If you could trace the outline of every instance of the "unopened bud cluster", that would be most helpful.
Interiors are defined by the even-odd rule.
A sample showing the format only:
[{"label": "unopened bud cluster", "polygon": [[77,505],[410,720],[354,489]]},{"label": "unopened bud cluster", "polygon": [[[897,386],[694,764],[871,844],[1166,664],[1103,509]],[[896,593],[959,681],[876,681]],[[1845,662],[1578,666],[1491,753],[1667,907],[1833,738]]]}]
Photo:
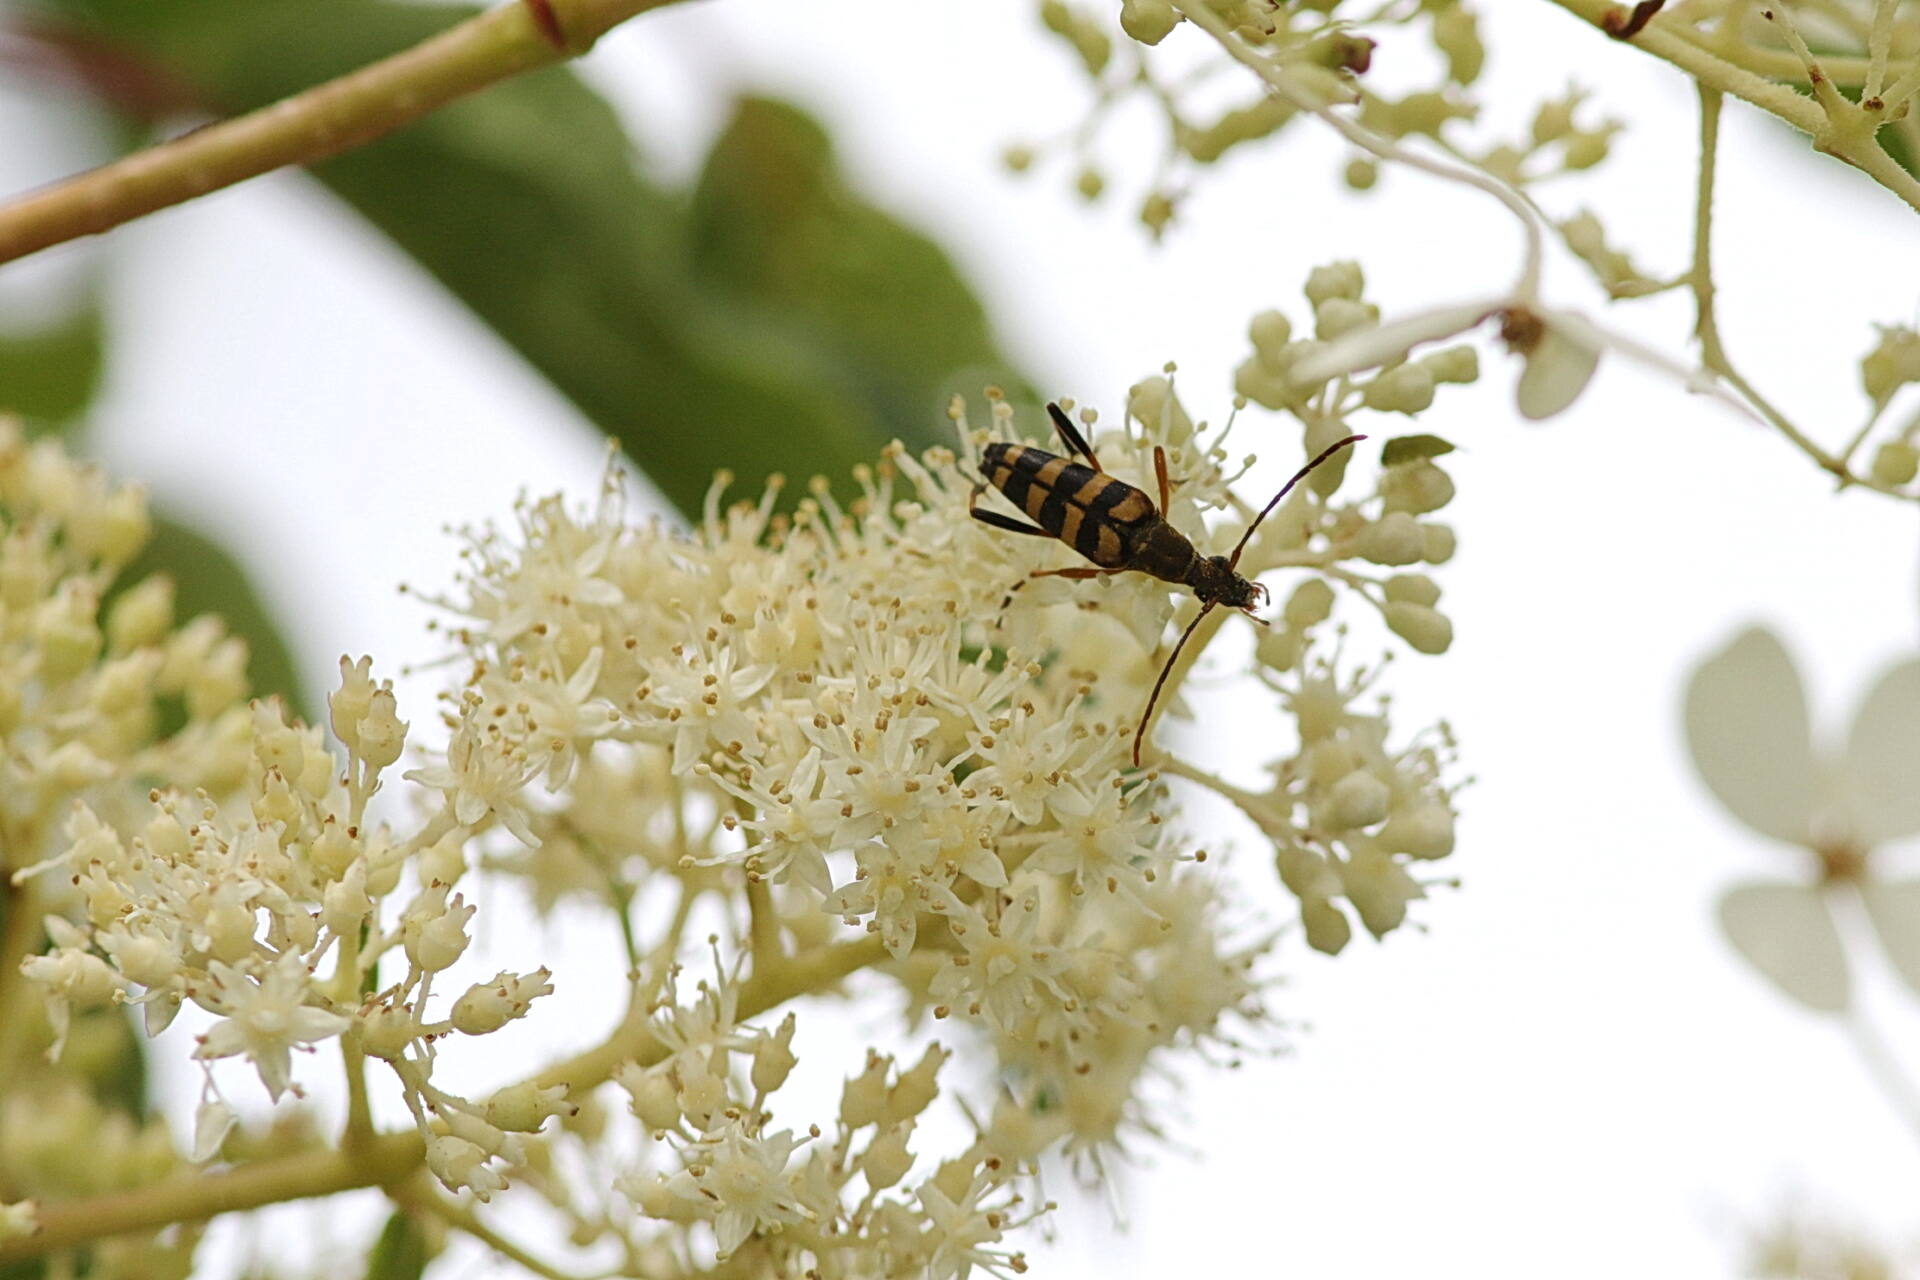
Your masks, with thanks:
[{"label": "unopened bud cluster", "polygon": [[[1027,172],[1047,150],[1065,151],[1075,190],[1086,200],[1098,199],[1106,189],[1105,166],[1095,153],[1096,127],[1120,97],[1131,95],[1164,117],[1171,151],[1178,159],[1137,203],[1139,220],[1156,238],[1170,226],[1194,173],[1242,145],[1270,137],[1301,115],[1294,100],[1252,86],[1240,101],[1222,107],[1217,94],[1195,91],[1208,77],[1192,75],[1191,60],[1162,59],[1148,50],[1165,42],[1180,44],[1179,29],[1189,25],[1190,0],[1120,0],[1117,16],[1111,1],[1039,0],[1040,21],[1069,48],[1076,68],[1092,82],[1099,102],[1087,127],[1071,130],[1052,147],[1027,142],[1007,149],[1008,168]],[[1259,0],[1205,0],[1208,9],[1309,99],[1327,103],[1364,102],[1363,119],[1390,138],[1434,132],[1450,118],[1471,118],[1475,109],[1464,93],[1479,76],[1484,57],[1474,10],[1458,0],[1441,0],[1403,11],[1366,10],[1334,0],[1285,7]],[[1439,84],[1392,100],[1359,91],[1375,58],[1376,36],[1403,50],[1412,38],[1431,45],[1444,69]]]}]

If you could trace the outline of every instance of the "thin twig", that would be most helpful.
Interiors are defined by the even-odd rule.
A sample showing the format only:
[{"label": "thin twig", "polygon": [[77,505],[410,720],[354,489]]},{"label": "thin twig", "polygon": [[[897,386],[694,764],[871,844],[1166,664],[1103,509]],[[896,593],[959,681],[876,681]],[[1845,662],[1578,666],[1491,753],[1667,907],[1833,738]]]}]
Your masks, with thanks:
[{"label": "thin twig", "polygon": [[381,137],[454,100],[521,72],[551,65],[582,52],[616,23],[676,0],[517,0],[456,25],[408,50],[247,115],[214,124],[0,205],[0,264],[84,236],[98,234],[145,215],[288,165],[309,164]]}]

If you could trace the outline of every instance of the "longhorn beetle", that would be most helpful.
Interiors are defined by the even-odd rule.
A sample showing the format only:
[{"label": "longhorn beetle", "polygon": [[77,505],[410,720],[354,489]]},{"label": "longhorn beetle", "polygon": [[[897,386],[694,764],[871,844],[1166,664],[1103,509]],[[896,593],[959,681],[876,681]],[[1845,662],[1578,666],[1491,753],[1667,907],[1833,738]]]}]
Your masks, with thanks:
[{"label": "longhorn beetle", "polygon": [[[1218,604],[1239,609],[1258,622],[1252,608],[1269,597],[1266,587],[1237,575],[1237,563],[1256,528],[1303,478],[1342,449],[1366,438],[1352,435],[1324,449],[1296,473],[1252,521],[1229,556],[1203,556],[1163,515],[1170,505],[1170,484],[1164,447],[1155,446],[1154,457],[1160,501],[1158,509],[1145,492],[1106,474],[1084,437],[1057,403],[1048,403],[1048,413],[1068,452],[1086,458],[1086,466],[1023,444],[996,442],[984,446],[978,467],[986,479],[974,487],[968,502],[969,514],[984,523],[1014,533],[1059,539],[1097,566],[1034,571],[1030,576],[1087,579],[1138,570],[1160,579],[1189,586],[1201,602],[1201,610],[1183,632],[1157,679],[1135,734],[1131,761],[1138,768],[1142,743],[1154,707],[1177,658],[1202,619]],[[990,484],[1035,521],[1031,524],[977,506],[978,499]]]}]

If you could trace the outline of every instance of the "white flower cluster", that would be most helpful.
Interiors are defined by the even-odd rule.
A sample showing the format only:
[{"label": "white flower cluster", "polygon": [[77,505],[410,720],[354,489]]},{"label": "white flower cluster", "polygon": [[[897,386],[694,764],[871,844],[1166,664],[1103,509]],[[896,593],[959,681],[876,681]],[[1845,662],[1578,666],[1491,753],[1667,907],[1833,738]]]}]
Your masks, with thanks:
[{"label": "white flower cluster", "polygon": [[[1299,488],[1247,545],[1240,572],[1310,571],[1260,645],[1261,672],[1297,733],[1268,794],[1251,795],[1148,743],[1149,769],[1129,762],[1173,623],[1192,617],[1198,601],[1140,572],[1084,581],[1031,575],[1077,561],[1057,540],[1012,537],[969,517],[984,443],[1018,438],[1015,409],[995,393],[984,430],[955,402],[956,450],[887,451],[844,506],[822,482],[784,513],[777,481],[760,500],[722,507],[723,476],[691,537],[625,520],[617,474],[581,516],[555,499],[522,504],[515,533],[475,533],[453,609],[468,674],[445,708],[446,743],[408,773],[422,816],[405,834],[368,819],[368,803],[402,755],[409,729],[367,660],[343,661],[329,716],[345,760],[267,702],[240,719],[237,798],[163,787],[139,822],[81,806],[44,878],[71,881],[79,910],[48,920],[54,947],[24,966],[53,1008],[131,1001],[156,1031],[189,1001],[213,1017],[194,1050],[202,1061],[243,1057],[275,1099],[297,1092],[293,1052],[339,1039],[351,1080],[372,1060],[388,1066],[416,1123],[423,1162],[447,1186],[487,1200],[516,1176],[573,1214],[577,1196],[556,1175],[546,1118],[579,1115],[576,1137],[597,1131],[588,1094],[608,1078],[625,1088],[656,1156],[616,1181],[631,1209],[574,1218],[576,1244],[613,1234],[652,1275],[692,1274],[720,1259],[823,1277],[1022,1270],[1003,1235],[1037,1212],[1021,1180],[1059,1150],[1091,1170],[1157,1124],[1140,1086],[1170,1051],[1235,1039],[1264,1020],[1256,945],[1232,940],[1201,852],[1171,822],[1169,774],[1227,794],[1268,833],[1316,947],[1346,942],[1345,901],[1376,936],[1398,925],[1420,888],[1407,866],[1451,849],[1453,817],[1440,744],[1393,748],[1383,711],[1356,706],[1372,676],[1340,674],[1317,638],[1339,586],[1366,599],[1416,650],[1444,651],[1451,633],[1432,580],[1410,569],[1451,555],[1452,533],[1429,518],[1453,493],[1428,444],[1402,447],[1363,498],[1339,501],[1349,458]],[[635,971],[629,1019],[604,1047],[476,1100],[446,1092],[432,1078],[451,1037],[498,1033],[550,990],[547,972],[502,973],[443,1004],[434,985],[467,952],[476,907],[455,889],[473,860],[528,879],[539,904],[585,895],[618,914]],[[849,1081],[832,1127],[776,1122],[777,1095],[796,1063],[794,1014],[769,1027],[754,1019],[866,966],[896,985],[921,1033],[923,1014],[991,1053],[998,1087],[976,1107],[972,1145],[942,1157],[914,1137],[949,1052],[934,1044],[902,1070],[877,1053]],[[1252,513],[1231,491],[1223,437],[1192,422],[1165,376],[1134,387],[1123,426],[1103,432],[1082,412],[1108,474],[1156,493],[1155,451],[1176,479],[1166,517],[1206,554],[1234,544]],[[708,981],[683,1000],[675,957],[695,902],[717,900],[730,916]],[[218,1152],[235,1119],[209,1075],[193,1155]],[[1363,392],[1307,413],[1309,445],[1356,409],[1423,409]],[[680,904],[664,937],[636,938],[630,903],[659,887]],[[1192,662],[1169,672],[1169,711]],[[1197,630],[1196,658],[1225,617]]]}]

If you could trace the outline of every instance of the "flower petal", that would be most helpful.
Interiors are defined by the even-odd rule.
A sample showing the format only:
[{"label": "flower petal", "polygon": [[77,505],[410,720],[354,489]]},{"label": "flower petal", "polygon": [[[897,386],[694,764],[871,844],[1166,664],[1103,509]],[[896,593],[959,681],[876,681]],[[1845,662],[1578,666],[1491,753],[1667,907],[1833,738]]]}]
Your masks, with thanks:
[{"label": "flower petal", "polygon": [[1860,889],[1865,908],[1889,960],[1909,989],[1920,994],[1920,879],[1892,882],[1863,882]]},{"label": "flower petal", "polygon": [[1855,835],[1865,848],[1920,832],[1920,658],[1900,663],[1885,673],[1866,696],[1854,721],[1847,746],[1848,800]]},{"label": "flower petal", "polygon": [[1737,951],[1786,996],[1818,1012],[1841,1012],[1847,1007],[1850,994],[1849,976],[1839,934],[1825,902],[1816,890],[1803,886],[1769,883],[1737,886],[1720,900],[1719,922]]},{"label": "flower petal", "polygon": [[1750,628],[1694,672],[1685,697],[1685,728],[1694,763],[1707,786],[1733,815],[1754,830],[1787,843],[1806,844],[1810,838],[1814,792],[1814,768],[1805,695],[1792,661],[1777,639],[1763,628]]},{"label": "flower petal", "polygon": [[1565,410],[1585,388],[1597,368],[1602,348],[1586,334],[1577,334],[1547,317],[1543,317],[1544,328],[1536,346],[1526,354],[1525,365],[1516,385],[1516,404],[1522,416],[1533,421],[1544,420]]},{"label": "flower petal", "polygon": [[1476,326],[1509,305],[1507,298],[1486,298],[1413,313],[1337,338],[1304,356],[1288,371],[1292,381],[1309,386],[1333,377],[1390,364],[1406,357],[1413,346],[1451,337]]}]

